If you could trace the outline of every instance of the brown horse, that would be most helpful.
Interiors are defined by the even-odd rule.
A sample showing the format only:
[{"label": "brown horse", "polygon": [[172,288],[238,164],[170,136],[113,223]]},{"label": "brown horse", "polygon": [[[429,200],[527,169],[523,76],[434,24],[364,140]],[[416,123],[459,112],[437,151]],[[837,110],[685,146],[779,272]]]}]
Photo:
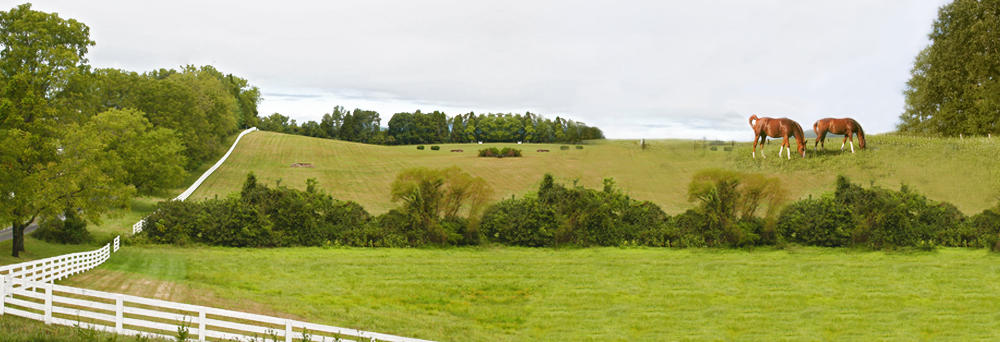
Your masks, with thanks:
[{"label": "brown horse", "polygon": [[789,136],[794,136],[796,140],[798,153],[804,158],[806,145],[802,128],[797,122],[787,118],[781,118],[777,119],[765,117],[760,119],[755,115],[751,115],[749,122],[755,133],[754,148],[752,154],[754,158],[758,141],[760,141],[762,149],[762,157],[766,158],[763,152],[763,145],[767,137],[775,138],[782,137],[783,142],[779,151],[779,158],[783,149],[788,148],[788,157],[790,160],[790,151]]},{"label": "brown horse", "polygon": [[841,149],[841,152],[849,139],[851,143],[851,152],[854,153],[853,140],[853,134],[857,134],[860,148],[865,149],[866,147],[865,139],[863,130],[860,124],[855,120],[851,118],[833,119],[835,118],[825,118],[818,121],[814,124],[814,130],[817,135],[817,139],[813,149],[816,150],[816,144],[825,148],[825,139],[827,133],[840,134],[844,134],[844,140]]}]

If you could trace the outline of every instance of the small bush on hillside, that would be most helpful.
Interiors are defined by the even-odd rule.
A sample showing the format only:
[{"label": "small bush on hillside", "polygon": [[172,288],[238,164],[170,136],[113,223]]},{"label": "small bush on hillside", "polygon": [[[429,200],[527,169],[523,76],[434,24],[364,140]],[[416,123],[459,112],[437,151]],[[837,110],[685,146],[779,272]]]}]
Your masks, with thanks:
[{"label": "small bush on hillside", "polygon": [[575,148],[578,149],[582,149],[585,147],[578,145],[576,145]]},{"label": "small bush on hillside", "polygon": [[522,157],[522,150],[505,147],[503,149],[499,149],[495,147],[491,147],[479,151],[478,156],[481,157],[495,157],[499,158],[510,157]]},{"label": "small bush on hillside", "polygon": [[434,145],[436,146],[431,146],[431,150],[436,150],[434,151],[440,150],[440,146],[438,146]]},{"label": "small bush on hillside", "polygon": [[560,150],[569,150],[569,146],[560,146]]},{"label": "small bush on hillside", "polygon": [[416,148],[419,150],[424,150],[425,148],[425,146],[423,145],[418,145]]},{"label": "small bush on hillside", "polygon": [[71,244],[82,244],[91,242],[93,239],[86,227],[87,223],[82,219],[77,216],[73,210],[67,210],[64,215],[66,220],[55,218],[44,220],[38,229],[31,235],[40,240],[52,243]]}]

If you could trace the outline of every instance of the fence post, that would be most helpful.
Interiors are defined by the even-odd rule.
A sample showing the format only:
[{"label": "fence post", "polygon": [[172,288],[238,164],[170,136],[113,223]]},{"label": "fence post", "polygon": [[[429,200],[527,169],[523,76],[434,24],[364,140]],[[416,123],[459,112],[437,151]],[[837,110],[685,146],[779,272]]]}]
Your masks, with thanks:
[{"label": "fence post", "polygon": [[7,284],[6,280],[7,276],[5,275],[0,275],[0,316],[4,315],[5,302],[6,296],[6,288]]},{"label": "fence post", "polygon": [[290,320],[286,320],[285,325],[286,325],[285,330],[285,342],[292,342],[292,335],[293,331],[292,326],[292,321]]},{"label": "fence post", "polygon": [[120,294],[116,294],[116,320],[115,324],[116,324],[115,328],[117,334],[123,334],[123,309],[124,295]]},{"label": "fence post", "polygon": [[199,307],[199,326],[198,331],[199,337],[199,341],[206,341],[206,312],[205,307]]},{"label": "fence post", "polygon": [[44,311],[44,323],[47,325],[51,325],[52,321],[52,297],[53,285],[50,283],[44,283],[45,294]]}]

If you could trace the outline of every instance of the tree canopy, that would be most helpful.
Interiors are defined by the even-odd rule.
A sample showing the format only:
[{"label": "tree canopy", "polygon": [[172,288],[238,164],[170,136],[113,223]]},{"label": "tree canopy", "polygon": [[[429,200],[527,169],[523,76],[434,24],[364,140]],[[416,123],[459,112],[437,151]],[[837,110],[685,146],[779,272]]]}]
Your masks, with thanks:
[{"label": "tree canopy", "polygon": [[898,129],[902,132],[948,136],[1000,134],[1000,0],[957,0],[940,8],[929,37],[932,42],[916,56],[905,91],[905,106]]}]

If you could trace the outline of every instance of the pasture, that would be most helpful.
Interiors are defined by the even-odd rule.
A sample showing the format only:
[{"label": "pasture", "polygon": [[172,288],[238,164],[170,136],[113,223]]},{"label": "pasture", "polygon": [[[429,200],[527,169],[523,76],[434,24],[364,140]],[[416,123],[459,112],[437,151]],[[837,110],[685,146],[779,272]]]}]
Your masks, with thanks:
[{"label": "pasture", "polygon": [[98,269],[67,279],[63,284],[271,314],[323,323],[442,341],[719,340],[835,340],[839,341],[994,340],[1000,337],[1000,256],[982,250],[956,249],[908,253],[864,252],[845,249],[799,248],[780,250],[645,249],[641,248],[531,249],[524,248],[426,249],[302,248],[259,249],[148,247],[127,247]]},{"label": "pasture", "polygon": [[[950,139],[868,135],[868,149],[854,154],[839,152],[840,139],[828,138],[826,151],[812,152],[813,140],[808,140],[807,158],[776,158],[780,140],[770,141],[766,148],[767,158],[750,158],[751,143],[721,143],[714,152],[708,142],[685,140],[653,140],[645,151],[633,140],[589,141],[580,149],[561,150],[554,144],[442,144],[440,151],[418,150],[413,146],[378,146],[264,132],[247,135],[235,151],[232,159],[220,168],[191,198],[222,197],[239,190],[248,172],[254,172],[260,181],[272,187],[279,179],[283,185],[304,190],[308,177],[317,179],[320,188],[339,199],[357,201],[373,214],[380,214],[398,205],[390,201],[389,188],[397,172],[412,167],[444,168],[456,165],[474,176],[481,176],[493,186],[496,199],[534,192],[544,173],[552,173],[558,181],[600,189],[604,178],[614,178],[620,188],[634,198],[658,203],[668,214],[677,214],[694,206],[687,201],[687,186],[693,173],[704,168],[717,167],[779,176],[792,200],[833,190],[835,177],[842,173],[856,182],[898,189],[903,182],[932,199],[951,202],[970,216],[996,204],[1000,191],[999,140],[984,138]],[[512,147],[524,150],[522,158],[476,158],[476,150],[488,147]],[[311,163],[313,168],[291,168],[293,163]],[[724,147],[734,147],[732,151],[724,151]],[[465,152],[448,152],[459,148]],[[535,152],[546,148],[552,152]]]}]

